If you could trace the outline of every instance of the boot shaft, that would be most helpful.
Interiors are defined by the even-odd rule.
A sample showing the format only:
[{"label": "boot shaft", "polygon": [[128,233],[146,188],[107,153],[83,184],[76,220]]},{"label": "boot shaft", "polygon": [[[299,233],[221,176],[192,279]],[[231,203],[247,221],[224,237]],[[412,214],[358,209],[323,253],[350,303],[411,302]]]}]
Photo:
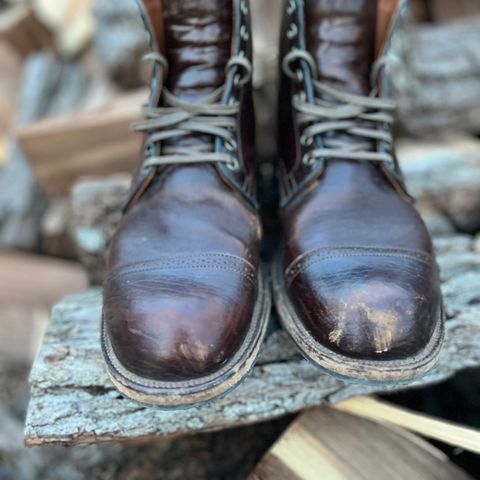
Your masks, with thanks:
[{"label": "boot shaft", "polygon": [[[185,160],[185,164],[179,165],[179,154],[187,156],[192,153],[197,160],[201,156],[231,188],[240,192],[251,204],[256,205],[254,142],[254,121],[251,76],[252,53],[249,0],[188,0],[180,2],[173,0],[137,0],[148,33],[154,61],[149,108],[157,111],[159,123],[173,113],[181,117],[205,102],[212,105],[211,111],[189,117],[188,122],[168,124],[169,138],[163,138],[162,128],[151,128],[152,122],[138,130],[148,132],[146,139],[148,148],[141,160],[127,208],[138,200],[163,170],[171,170],[170,165],[158,164],[151,168],[152,159],[175,157],[175,171],[198,167]],[[219,128],[231,130],[232,135],[231,142],[211,133],[215,126],[215,110],[221,111]],[[231,105],[237,112],[227,119],[222,105]],[[233,161],[229,164],[214,161],[229,155]],[[202,132],[202,124],[209,125],[206,132]],[[159,140],[152,142],[152,135]],[[178,135],[171,135],[172,131],[177,131]],[[208,157],[212,152],[212,162]]]},{"label": "boot shaft", "polygon": [[377,23],[378,6],[376,2],[371,0],[357,0],[352,2],[324,0],[304,0],[305,18],[305,42],[307,50],[312,54],[316,64],[318,75],[318,79],[340,90],[367,96],[370,92],[370,71],[375,58],[376,27]]},{"label": "boot shaft", "polygon": [[[303,191],[308,190],[325,172],[326,168],[341,170],[340,176],[361,177],[364,173],[356,170],[371,170],[373,177],[377,176],[373,170],[381,169],[394,188],[407,197],[392,145],[391,128],[393,121],[393,101],[381,100],[388,84],[383,66],[383,55],[388,46],[395,22],[406,2],[381,0],[377,2],[370,0],[285,0],[281,37],[281,76],[279,106],[279,173],[283,207]],[[386,118],[383,123],[378,118]],[[360,155],[365,151],[365,159]],[[346,152],[344,159],[341,152]]]},{"label": "boot shaft", "polygon": [[225,82],[225,67],[232,54],[233,20],[233,5],[232,0],[212,0],[204,1],[188,0],[180,2],[173,0],[142,0],[142,5],[147,22],[147,27],[151,33],[155,49],[165,55],[169,65],[168,77],[165,79],[167,88],[175,95],[186,100],[193,101],[209,94]]}]

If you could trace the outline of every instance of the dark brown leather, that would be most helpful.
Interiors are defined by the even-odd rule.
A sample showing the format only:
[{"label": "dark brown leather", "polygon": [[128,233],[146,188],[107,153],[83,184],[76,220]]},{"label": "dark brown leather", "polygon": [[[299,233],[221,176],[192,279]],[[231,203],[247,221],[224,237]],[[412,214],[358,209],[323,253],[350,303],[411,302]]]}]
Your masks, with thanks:
[{"label": "dark brown leather", "polygon": [[310,1],[306,0],[305,4],[306,14],[306,42],[307,50],[312,53],[317,63],[319,78],[329,84],[341,90],[367,95],[370,91],[369,73],[375,58],[377,10],[376,1],[328,1],[324,0]]},{"label": "dark brown leather", "polygon": [[169,71],[167,81],[167,85],[171,92],[189,101],[197,99],[210,93],[216,88],[223,84],[225,79],[225,67],[231,55],[232,41],[233,6],[231,1],[193,0],[183,0],[182,2],[164,1],[165,33],[166,45],[168,45],[167,56],[169,63]]},{"label": "dark brown leather", "polygon": [[[438,273],[431,241],[425,226],[412,204],[395,186],[379,166],[369,162],[338,160],[326,161],[320,169],[300,165],[304,151],[298,140],[302,132],[296,123],[291,104],[291,96],[303,88],[283,75],[280,102],[280,114],[283,121],[280,131],[280,177],[283,193],[283,207],[281,212],[284,228],[283,266],[287,291],[303,324],[314,338],[333,351],[352,358],[375,360],[403,359],[417,353],[427,344],[440,317],[441,301]],[[377,17],[376,2],[368,0],[305,0],[305,46],[315,56],[321,80],[341,90],[364,95],[369,93],[369,74],[374,59]],[[285,54],[295,41],[286,40],[286,30],[294,19],[286,13],[283,37],[283,49]]]},{"label": "dark brown leather", "polygon": [[[242,343],[251,320],[257,292],[261,227],[258,214],[241,191],[232,186],[216,165],[200,165],[170,166],[158,171],[146,190],[130,207],[123,219],[110,245],[107,278],[104,291],[104,316],[108,333],[116,355],[126,369],[138,375],[159,380],[189,380],[213,373],[232,357]],[[238,39],[238,30],[234,28],[232,0],[164,0],[165,47],[170,66],[167,84],[173,93],[188,101],[201,97],[224,84],[226,64]],[[240,178],[249,178],[248,188],[253,195],[253,110],[249,92],[251,85],[241,89],[235,87],[232,94],[242,98],[242,116],[238,119]],[[161,31],[164,25],[154,24],[150,28]],[[199,138],[191,138],[186,141],[207,141]],[[241,22],[248,25],[248,18],[243,18]]]}]

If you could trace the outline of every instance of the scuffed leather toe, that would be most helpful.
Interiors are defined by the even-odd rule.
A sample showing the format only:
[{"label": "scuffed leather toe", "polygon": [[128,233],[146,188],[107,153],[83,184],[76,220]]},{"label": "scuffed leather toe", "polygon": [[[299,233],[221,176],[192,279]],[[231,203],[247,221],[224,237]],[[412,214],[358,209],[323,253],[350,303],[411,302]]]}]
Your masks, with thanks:
[{"label": "scuffed leather toe", "polygon": [[315,340],[334,352],[354,359],[369,360],[388,360],[405,359],[421,351],[428,343],[441,316],[441,296],[438,286],[438,272],[435,263],[426,254],[409,250],[356,248],[342,248],[334,249],[322,248],[298,258],[286,271],[287,289],[303,325]]},{"label": "scuffed leather toe", "polygon": [[141,377],[162,381],[182,381],[203,377],[215,372],[236,353],[244,339],[250,324],[256,292],[256,276],[253,268],[242,259],[235,256],[208,254],[188,257],[172,256],[112,272],[105,285],[104,302],[104,317],[108,334],[116,356],[125,369]]}]

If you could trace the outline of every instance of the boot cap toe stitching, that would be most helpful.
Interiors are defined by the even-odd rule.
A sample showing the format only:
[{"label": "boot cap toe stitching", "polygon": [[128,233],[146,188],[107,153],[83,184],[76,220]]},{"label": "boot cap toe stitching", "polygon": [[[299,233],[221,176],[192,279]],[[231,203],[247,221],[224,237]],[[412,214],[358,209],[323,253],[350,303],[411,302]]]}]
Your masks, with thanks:
[{"label": "boot cap toe stitching", "polygon": [[217,253],[209,253],[205,254],[179,255],[168,256],[157,258],[151,261],[131,264],[120,266],[112,270],[107,280],[112,281],[130,274],[159,270],[178,269],[206,269],[225,270],[240,274],[251,283],[255,286],[257,279],[256,270],[253,265],[243,258],[233,255]]},{"label": "boot cap toe stitching", "polygon": [[414,250],[371,247],[324,247],[306,253],[294,259],[285,270],[285,279],[289,286],[298,275],[313,265],[327,260],[344,257],[386,257],[401,258],[409,260],[413,260],[424,263],[428,267],[432,267],[433,260],[432,256],[424,252]]}]

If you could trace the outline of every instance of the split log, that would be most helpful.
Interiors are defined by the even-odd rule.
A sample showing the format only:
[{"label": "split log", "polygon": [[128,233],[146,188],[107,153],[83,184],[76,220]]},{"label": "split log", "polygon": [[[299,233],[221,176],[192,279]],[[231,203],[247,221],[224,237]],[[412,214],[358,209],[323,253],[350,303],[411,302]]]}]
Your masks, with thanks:
[{"label": "split log", "polygon": [[0,252],[0,304],[18,304],[50,308],[68,293],[81,292],[89,285],[84,270],[78,263],[50,258],[44,256],[10,251]]},{"label": "split log", "polygon": [[84,291],[88,284],[84,269],[78,264],[48,258],[41,256],[16,252],[1,252],[0,257],[0,357],[7,355],[9,359],[30,363],[38,350],[43,331],[49,319],[49,309],[67,293]]},{"label": "split log", "polygon": [[32,52],[49,48],[53,46],[53,38],[51,33],[45,25],[40,21],[31,8],[23,5],[16,5],[2,11],[0,17],[0,41],[6,42],[10,45],[24,58]]},{"label": "split log", "polygon": [[[31,54],[25,64],[16,120],[16,126],[25,125],[42,117],[65,113],[82,105],[89,82],[82,68],[75,64],[60,62],[54,55],[47,53]],[[7,166],[0,171],[0,247],[12,248],[38,249],[40,240],[40,224],[45,205],[44,198],[40,193],[34,176],[22,151],[15,141],[11,141],[7,153]]]},{"label": "split log", "polygon": [[36,14],[50,29],[54,35],[54,41],[57,51],[64,57],[72,58],[82,51],[89,44],[94,32],[94,25],[91,13],[91,8],[92,0],[62,0],[62,3],[57,0],[32,0],[32,7]]},{"label": "split log", "polygon": [[334,405],[334,409],[349,413],[393,427],[399,427],[423,436],[473,453],[480,454],[480,430],[470,427],[457,424],[423,414],[417,413],[410,410],[369,397],[356,397]]},{"label": "split log", "polygon": [[316,480],[322,478],[340,480],[359,480],[367,478],[371,480],[382,480],[386,479],[399,480],[407,478],[434,478],[438,480],[467,480],[472,478],[451,462],[442,452],[420,438],[401,429],[394,429],[329,408],[319,408],[303,414],[294,421],[269,451],[248,480]]},{"label": "split log", "polygon": [[40,225],[45,203],[39,192],[33,175],[26,159],[16,143],[11,141],[7,145],[7,159],[5,167],[0,170],[0,248],[20,248],[34,250],[38,248],[40,240]]},{"label": "split log", "polygon": [[444,24],[411,24],[398,31],[393,42],[392,60],[390,67],[390,75],[398,105],[398,114],[401,126],[404,131],[414,136],[435,135],[440,132],[465,131],[476,133],[480,132],[480,48],[480,17],[471,17]]},{"label": "split log", "polygon": [[43,118],[63,115],[82,108],[90,85],[90,80],[81,65],[77,63],[61,61],[52,53],[39,53],[30,56],[26,64],[23,76],[21,99],[18,116],[18,125],[22,126]]},{"label": "split log", "polygon": [[335,403],[354,396],[422,387],[447,379],[461,369],[480,365],[480,354],[478,347],[480,340],[480,257],[472,251],[473,238],[462,236],[442,237],[438,243],[439,261],[448,320],[446,341],[438,364],[432,372],[408,385],[371,386],[347,383],[326,375],[301,358],[285,332],[273,328],[266,341],[258,362],[251,375],[241,386],[219,401],[196,408],[171,412],[142,406],[122,397],[115,389],[109,380],[102,361],[99,339],[101,308],[101,290],[94,290],[68,298],[55,308],[42,347],[31,374],[31,399],[26,424],[25,440],[29,446],[53,443],[69,445],[119,441],[143,441],[165,436],[217,430],[268,420],[324,403]]},{"label": "split log", "polygon": [[141,119],[141,105],[146,102],[147,94],[144,89],[121,97],[99,108],[64,116],[47,119],[27,125],[17,130],[16,134],[19,144],[28,158],[43,192],[49,196],[64,195],[68,194],[74,182],[83,176],[97,176],[120,172],[130,172],[136,164],[141,147],[142,137],[131,130],[131,122]]}]

